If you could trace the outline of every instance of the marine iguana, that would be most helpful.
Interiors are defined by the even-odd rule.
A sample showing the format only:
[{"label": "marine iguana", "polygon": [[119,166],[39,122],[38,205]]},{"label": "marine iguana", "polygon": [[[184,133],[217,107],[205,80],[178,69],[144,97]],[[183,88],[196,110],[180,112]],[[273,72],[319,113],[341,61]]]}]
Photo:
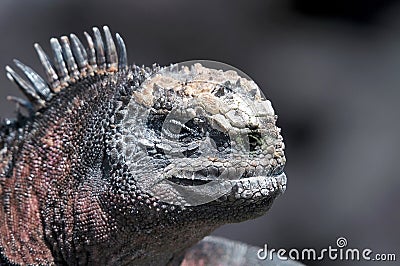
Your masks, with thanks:
[{"label": "marine iguana", "polygon": [[254,81],[239,70],[221,63],[205,61],[186,62],[163,67],[156,65],[149,67],[128,65],[125,45],[120,35],[116,34],[115,43],[108,27],[104,25],[103,32],[93,27],[93,37],[85,31],[86,47],[75,34],[50,39],[54,61],[49,57],[38,44],[34,45],[44,68],[45,79],[18,60],[14,61],[23,77],[10,67],[6,66],[7,76],[18,85],[28,100],[14,97],[7,98],[17,103],[18,115],[15,120],[3,119],[0,126],[0,265],[154,265],[179,264],[185,255],[185,251],[218,227],[227,223],[235,223],[258,217],[267,211],[276,197],[284,191],[286,186],[284,144],[276,123],[277,118],[271,105]]}]

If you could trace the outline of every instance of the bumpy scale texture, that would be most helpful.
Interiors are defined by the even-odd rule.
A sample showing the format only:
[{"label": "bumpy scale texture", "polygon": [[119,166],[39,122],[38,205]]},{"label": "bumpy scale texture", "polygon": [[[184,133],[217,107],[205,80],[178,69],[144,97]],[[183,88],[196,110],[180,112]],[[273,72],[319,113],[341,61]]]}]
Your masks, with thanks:
[{"label": "bumpy scale texture", "polygon": [[85,32],[86,46],[74,35],[50,39],[55,60],[50,61],[39,45],[35,46],[45,70],[46,81],[30,68],[16,60],[15,64],[27,78],[23,78],[10,67],[6,68],[9,76],[27,96],[28,100],[10,97],[17,105],[19,111],[17,120],[2,120],[0,127],[0,265],[155,265],[178,264],[185,258],[185,251],[219,226],[254,218],[264,214],[270,207],[275,198],[286,189],[286,177],[282,170],[285,164],[284,146],[273,108],[255,83],[241,72],[222,64],[206,62],[191,62],[164,67],[154,66],[150,68],[127,65],[125,45],[117,33],[115,43],[106,25],[103,34],[97,28],[93,28],[94,38]]}]

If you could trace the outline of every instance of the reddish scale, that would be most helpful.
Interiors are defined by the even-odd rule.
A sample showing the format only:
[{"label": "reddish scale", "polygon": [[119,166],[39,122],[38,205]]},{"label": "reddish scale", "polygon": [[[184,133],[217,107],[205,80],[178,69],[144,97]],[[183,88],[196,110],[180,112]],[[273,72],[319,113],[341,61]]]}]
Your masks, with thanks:
[{"label": "reddish scale", "polygon": [[[109,236],[108,218],[103,212],[91,185],[75,178],[87,171],[82,156],[90,146],[79,145],[85,137],[88,131],[104,126],[101,121],[93,121],[108,98],[112,98],[113,93],[105,89],[101,96],[97,91],[96,86],[82,86],[66,92],[62,92],[53,99],[45,110],[26,125],[24,136],[24,142],[20,151],[11,177],[5,179],[0,176],[3,199],[2,208],[0,208],[0,220],[5,221],[0,227],[0,244],[9,261],[30,264],[41,263],[54,263],[54,251],[62,252],[55,257],[69,258],[73,256],[74,248],[74,241],[84,241],[88,243],[94,239],[98,241],[104,241]],[[88,235],[92,235],[92,239],[86,239],[85,235],[76,234],[76,228],[83,228]],[[98,147],[94,147],[94,154],[101,152]],[[98,78],[92,78],[91,82],[86,84],[94,84]],[[93,158],[86,158],[90,164]],[[112,107],[106,104],[105,110]],[[103,190],[99,186],[98,191]]]}]

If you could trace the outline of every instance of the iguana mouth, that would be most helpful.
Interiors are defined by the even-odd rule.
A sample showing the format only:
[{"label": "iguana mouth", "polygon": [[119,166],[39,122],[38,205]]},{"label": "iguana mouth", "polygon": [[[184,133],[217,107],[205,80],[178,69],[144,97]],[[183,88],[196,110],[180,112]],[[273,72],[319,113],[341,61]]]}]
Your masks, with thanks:
[{"label": "iguana mouth", "polygon": [[279,194],[283,193],[286,189],[286,184],[287,180],[286,175],[282,170],[279,174],[275,173],[269,176],[254,176],[242,179],[236,180],[236,184],[234,187],[234,197],[237,199],[243,198],[246,199],[251,199],[264,198],[273,194]]},{"label": "iguana mouth", "polygon": [[[268,194],[268,192],[274,191],[279,189],[284,191],[286,184],[286,176],[283,170],[283,166],[270,170],[263,169],[257,171],[255,167],[249,167],[245,168],[242,174],[237,179],[234,174],[229,176],[229,170],[225,169],[222,172],[220,169],[213,167],[209,167],[193,172],[187,171],[183,171],[178,175],[172,175],[168,180],[178,185],[185,186],[198,186],[205,185],[213,181],[228,181],[237,187],[237,191],[240,193],[246,189],[255,191],[259,190],[261,194]],[[231,173],[237,172],[234,168]]]},{"label": "iguana mouth", "polygon": [[209,180],[195,179],[196,178],[191,179],[183,178],[176,176],[172,176],[172,177],[168,179],[170,181],[178,185],[187,186],[198,186],[207,184],[211,182],[213,180]]}]

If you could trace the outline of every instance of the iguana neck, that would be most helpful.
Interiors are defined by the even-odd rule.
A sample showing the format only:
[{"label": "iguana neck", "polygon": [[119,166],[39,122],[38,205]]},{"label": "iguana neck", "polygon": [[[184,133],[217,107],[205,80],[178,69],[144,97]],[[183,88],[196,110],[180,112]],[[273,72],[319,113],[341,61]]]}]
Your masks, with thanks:
[{"label": "iguana neck", "polygon": [[[75,231],[77,218],[91,213],[89,207],[80,201],[80,196],[86,192],[85,188],[91,180],[90,175],[95,174],[101,162],[104,148],[104,129],[110,121],[104,112],[112,112],[113,89],[109,86],[110,78],[106,76],[90,77],[87,82],[82,82],[74,89],[63,91],[53,98],[45,110],[42,110],[20,127],[14,126],[2,127],[2,147],[4,160],[0,164],[0,194],[2,201],[0,205],[0,217],[5,223],[0,225],[0,245],[6,258],[12,262],[24,264],[33,264],[37,263],[50,264],[54,262],[61,262],[75,257]],[[95,195],[87,195],[87,199],[95,199]]]}]

